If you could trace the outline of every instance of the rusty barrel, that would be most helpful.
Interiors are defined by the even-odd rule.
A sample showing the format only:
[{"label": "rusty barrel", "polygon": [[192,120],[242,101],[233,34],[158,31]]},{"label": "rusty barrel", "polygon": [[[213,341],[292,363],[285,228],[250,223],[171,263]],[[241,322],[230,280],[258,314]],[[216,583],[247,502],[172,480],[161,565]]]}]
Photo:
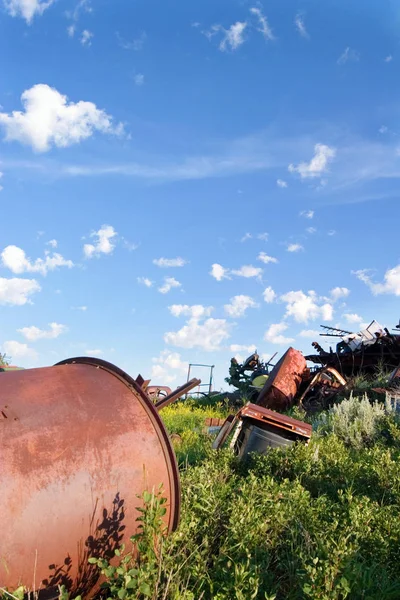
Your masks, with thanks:
[{"label": "rusty barrel", "polygon": [[98,570],[87,561],[90,556],[114,556],[114,550],[137,530],[138,507],[142,504],[137,495],[163,486],[163,494],[167,499],[166,523],[170,531],[176,527],[179,517],[179,476],[175,456],[163,424],[155,408],[132,378],[112,364],[93,358],[74,358],[50,367],[0,373],[0,479],[1,501],[0,550],[0,586],[12,590],[23,584],[30,590],[45,589],[47,597],[61,585],[65,585],[72,594],[92,595],[98,583]]}]

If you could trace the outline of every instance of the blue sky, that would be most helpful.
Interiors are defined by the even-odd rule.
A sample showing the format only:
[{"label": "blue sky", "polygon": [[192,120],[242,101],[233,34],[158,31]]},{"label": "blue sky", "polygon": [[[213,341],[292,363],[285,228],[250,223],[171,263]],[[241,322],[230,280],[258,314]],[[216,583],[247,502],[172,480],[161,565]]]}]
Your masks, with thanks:
[{"label": "blue sky", "polygon": [[0,91],[0,203],[0,348],[25,367],[48,365],[71,356],[90,354],[109,360],[128,371],[173,386],[184,380],[188,361],[216,364],[216,386],[222,386],[231,355],[246,356],[254,345],[262,355],[281,354],[290,344],[309,353],[320,323],[356,330],[374,318],[391,328],[399,321],[400,257],[398,238],[400,157],[399,120],[400,9],[395,1],[271,1],[267,3],[227,0],[169,3],[151,0],[2,0],[0,19],[0,54],[3,58]]}]

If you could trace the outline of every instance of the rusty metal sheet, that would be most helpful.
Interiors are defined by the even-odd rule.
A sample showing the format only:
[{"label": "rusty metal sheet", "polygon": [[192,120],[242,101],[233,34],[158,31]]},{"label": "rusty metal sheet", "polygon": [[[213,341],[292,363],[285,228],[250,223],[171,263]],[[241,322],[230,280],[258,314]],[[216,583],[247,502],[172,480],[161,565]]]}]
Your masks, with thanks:
[{"label": "rusty metal sheet", "polygon": [[246,418],[255,420],[274,427],[278,430],[281,429],[295,434],[307,440],[311,439],[312,427],[310,424],[301,421],[265,408],[255,404],[250,403],[241,408],[239,415],[241,419]]},{"label": "rusty metal sheet", "polygon": [[73,598],[75,594],[90,595],[97,584],[97,569],[87,563],[89,556],[113,556],[115,548],[136,531],[137,506],[140,502],[136,495],[162,484],[168,501],[165,519],[170,530],[177,526],[179,515],[179,478],[175,456],[163,424],[156,410],[145,394],[131,377],[110,363],[93,358],[76,358],[51,367],[4,373],[0,377],[0,480],[2,515],[0,542],[0,586],[14,589],[22,583],[29,589],[46,589],[50,595],[60,583],[66,585]]},{"label": "rusty metal sheet", "polygon": [[179,387],[167,396],[162,398],[155,403],[155,407],[159,412],[161,410],[170,404],[174,402],[187,393],[196,387],[200,385],[201,381],[202,380],[194,378]]},{"label": "rusty metal sheet", "polygon": [[255,402],[258,405],[273,409],[285,410],[291,406],[297,393],[302,380],[302,375],[306,367],[306,361],[301,352],[290,347],[278,362],[270,373],[269,377],[257,398]]}]

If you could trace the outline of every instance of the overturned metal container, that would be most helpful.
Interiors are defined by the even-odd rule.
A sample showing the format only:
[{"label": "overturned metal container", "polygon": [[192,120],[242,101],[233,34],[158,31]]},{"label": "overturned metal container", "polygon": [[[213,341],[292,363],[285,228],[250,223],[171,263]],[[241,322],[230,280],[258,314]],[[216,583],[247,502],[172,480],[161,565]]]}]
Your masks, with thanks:
[{"label": "overturned metal container", "polygon": [[163,495],[168,499],[165,521],[170,531],[178,524],[180,498],[179,477],[175,456],[163,424],[155,408],[137,383],[127,374],[110,363],[92,358],[74,358],[52,367],[0,373],[0,480],[2,515],[0,538],[0,586],[12,590],[22,584],[31,590],[46,590],[46,597],[58,594],[58,585],[65,585],[71,595],[92,596],[98,584],[98,572],[96,567],[88,563],[89,556],[112,558],[116,548],[137,531],[137,509],[141,502],[137,495],[163,486]]},{"label": "overturned metal container", "polygon": [[260,393],[255,401],[256,404],[267,408],[278,410],[286,410],[292,406],[302,381],[302,376],[306,368],[306,361],[301,352],[290,347],[274,367]]}]

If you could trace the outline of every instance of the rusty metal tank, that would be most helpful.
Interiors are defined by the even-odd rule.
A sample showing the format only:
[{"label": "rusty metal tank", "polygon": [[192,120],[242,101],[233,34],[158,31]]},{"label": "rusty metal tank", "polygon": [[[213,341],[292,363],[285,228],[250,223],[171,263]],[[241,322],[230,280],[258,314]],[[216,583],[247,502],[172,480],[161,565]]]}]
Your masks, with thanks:
[{"label": "rusty metal tank", "polygon": [[90,596],[97,586],[97,569],[87,563],[90,556],[113,556],[116,548],[137,530],[137,508],[141,503],[137,495],[162,485],[167,501],[166,523],[171,531],[178,525],[180,500],[179,477],[175,456],[163,424],[155,408],[133,379],[112,364],[94,358],[74,358],[50,367],[0,373],[0,480],[1,502],[0,551],[0,586],[12,590],[22,584],[29,589],[45,589],[47,597],[62,584],[73,594]]},{"label": "rusty metal tank", "polygon": [[286,410],[292,406],[302,381],[302,375],[306,368],[306,361],[301,352],[290,347],[275,366],[269,375],[268,379],[257,398],[255,403],[266,408],[277,410]]}]

